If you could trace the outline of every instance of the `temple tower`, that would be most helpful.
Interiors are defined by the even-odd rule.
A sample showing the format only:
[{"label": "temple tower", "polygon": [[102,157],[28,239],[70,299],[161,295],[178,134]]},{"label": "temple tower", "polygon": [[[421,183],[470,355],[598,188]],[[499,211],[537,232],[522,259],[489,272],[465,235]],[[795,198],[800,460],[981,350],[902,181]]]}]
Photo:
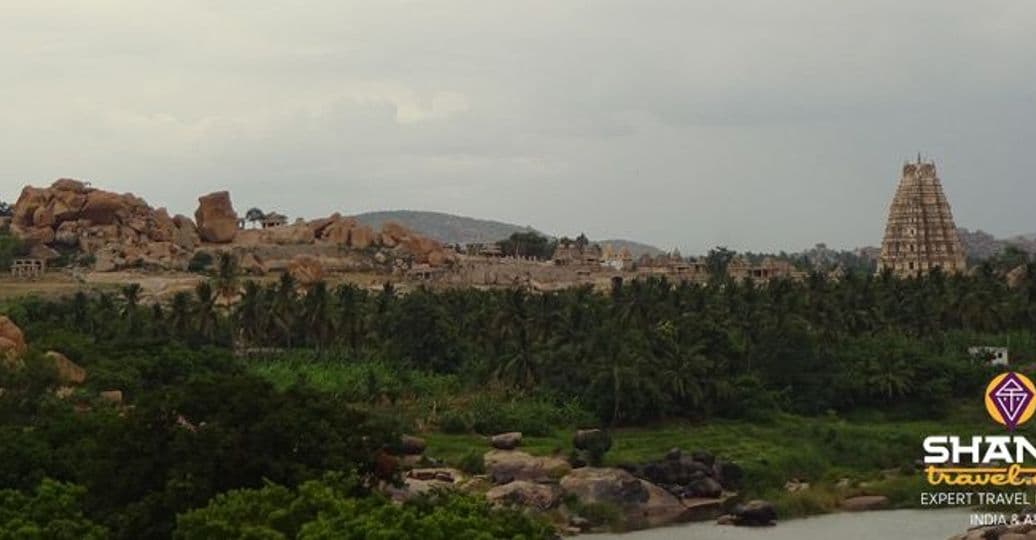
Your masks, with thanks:
[{"label": "temple tower", "polygon": [[908,163],[903,166],[902,176],[890,207],[889,214],[878,266],[879,273],[889,268],[895,275],[902,277],[922,275],[937,267],[948,273],[963,272],[966,268],[965,255],[954,223],[949,204],[944,193],[933,162],[923,162],[919,156],[916,163]]}]

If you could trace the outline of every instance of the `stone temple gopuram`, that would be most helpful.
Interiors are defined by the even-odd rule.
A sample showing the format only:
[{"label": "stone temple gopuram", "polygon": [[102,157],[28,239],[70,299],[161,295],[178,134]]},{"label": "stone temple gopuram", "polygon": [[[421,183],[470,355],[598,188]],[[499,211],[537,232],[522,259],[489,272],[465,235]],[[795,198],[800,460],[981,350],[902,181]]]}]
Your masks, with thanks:
[{"label": "stone temple gopuram", "polygon": [[902,175],[890,208],[878,266],[879,274],[887,269],[901,277],[923,275],[937,267],[948,274],[966,271],[965,254],[955,226],[950,207],[939,180],[934,162],[923,162],[919,156],[916,163],[907,163],[903,166]]}]

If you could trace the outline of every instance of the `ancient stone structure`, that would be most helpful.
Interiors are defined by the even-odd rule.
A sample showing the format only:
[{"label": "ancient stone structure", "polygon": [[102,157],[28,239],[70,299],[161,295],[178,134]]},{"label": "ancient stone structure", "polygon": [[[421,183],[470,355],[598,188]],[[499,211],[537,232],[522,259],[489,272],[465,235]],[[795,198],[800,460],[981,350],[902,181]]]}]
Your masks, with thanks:
[{"label": "ancient stone structure", "polygon": [[34,279],[42,277],[46,270],[46,261],[42,259],[33,259],[16,259],[12,261],[10,268],[11,275],[17,278],[30,279]]},{"label": "ancient stone structure", "polygon": [[919,156],[916,163],[908,163],[903,166],[902,177],[891,205],[878,266],[879,273],[888,270],[901,277],[923,275],[936,268],[948,273],[963,272],[966,268],[965,255],[952,216],[950,207],[939,180],[934,162],[923,162]]},{"label": "ancient stone structure", "polygon": [[287,217],[281,214],[275,212],[271,212],[263,217],[260,221],[261,227],[265,229],[268,228],[286,226],[288,221]]}]

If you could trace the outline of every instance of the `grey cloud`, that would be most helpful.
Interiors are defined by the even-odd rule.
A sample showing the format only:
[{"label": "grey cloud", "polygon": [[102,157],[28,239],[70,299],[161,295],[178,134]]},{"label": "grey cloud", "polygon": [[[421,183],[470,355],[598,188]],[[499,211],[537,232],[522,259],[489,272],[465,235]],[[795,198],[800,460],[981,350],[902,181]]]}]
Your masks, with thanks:
[{"label": "grey cloud", "polygon": [[559,2],[393,1],[277,3],[188,1],[159,4],[126,1],[68,2],[10,2],[0,20],[0,119],[0,199],[14,199],[21,185],[75,175],[189,213],[198,193],[229,187],[240,205],[278,206],[295,215],[407,207],[460,213],[531,224],[555,233],[634,238],[694,253],[718,243],[754,250],[800,249],[818,241],[845,247],[877,243],[901,161],[920,150],[936,158],[959,224],[1003,234],[1036,230],[1026,201],[1036,195],[1031,147],[1036,123],[1036,52],[1031,35],[1036,9],[1031,3],[942,1],[833,3],[817,1],[632,1]]}]

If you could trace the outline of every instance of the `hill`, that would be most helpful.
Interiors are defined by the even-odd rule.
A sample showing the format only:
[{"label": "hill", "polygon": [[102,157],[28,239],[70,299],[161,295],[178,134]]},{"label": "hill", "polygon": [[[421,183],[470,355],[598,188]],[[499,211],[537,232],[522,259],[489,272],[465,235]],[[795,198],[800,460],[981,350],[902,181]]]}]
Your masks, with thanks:
[{"label": "hill", "polygon": [[601,244],[610,244],[614,250],[620,250],[624,247],[628,249],[634,258],[638,258],[644,254],[652,256],[656,256],[665,252],[661,249],[651,245],[633,241],[620,239],[609,239],[605,240],[595,241]]},{"label": "hill", "polygon": [[437,212],[404,210],[369,212],[353,216],[362,223],[378,229],[385,221],[395,221],[414,231],[445,243],[458,243],[462,244],[495,242],[507,238],[513,233],[533,231],[531,227],[517,225],[491,220],[480,219]]},{"label": "hill", "polygon": [[1036,234],[1018,235],[1004,239],[998,239],[982,230],[970,231],[965,228],[959,228],[958,233],[967,255],[971,259],[983,260],[994,256],[1008,246],[1013,246],[1029,253],[1036,253]]},{"label": "hill", "polygon": [[[438,212],[405,210],[369,212],[353,216],[362,223],[378,229],[385,221],[395,221],[418,233],[446,243],[466,244],[471,243],[489,243],[505,239],[514,233],[531,231],[553,236],[529,226],[522,226],[493,220],[481,219]],[[661,254],[662,250],[647,244],[621,239],[593,240],[602,244],[611,244],[616,251],[626,246],[635,258],[645,253],[652,255]]]}]

